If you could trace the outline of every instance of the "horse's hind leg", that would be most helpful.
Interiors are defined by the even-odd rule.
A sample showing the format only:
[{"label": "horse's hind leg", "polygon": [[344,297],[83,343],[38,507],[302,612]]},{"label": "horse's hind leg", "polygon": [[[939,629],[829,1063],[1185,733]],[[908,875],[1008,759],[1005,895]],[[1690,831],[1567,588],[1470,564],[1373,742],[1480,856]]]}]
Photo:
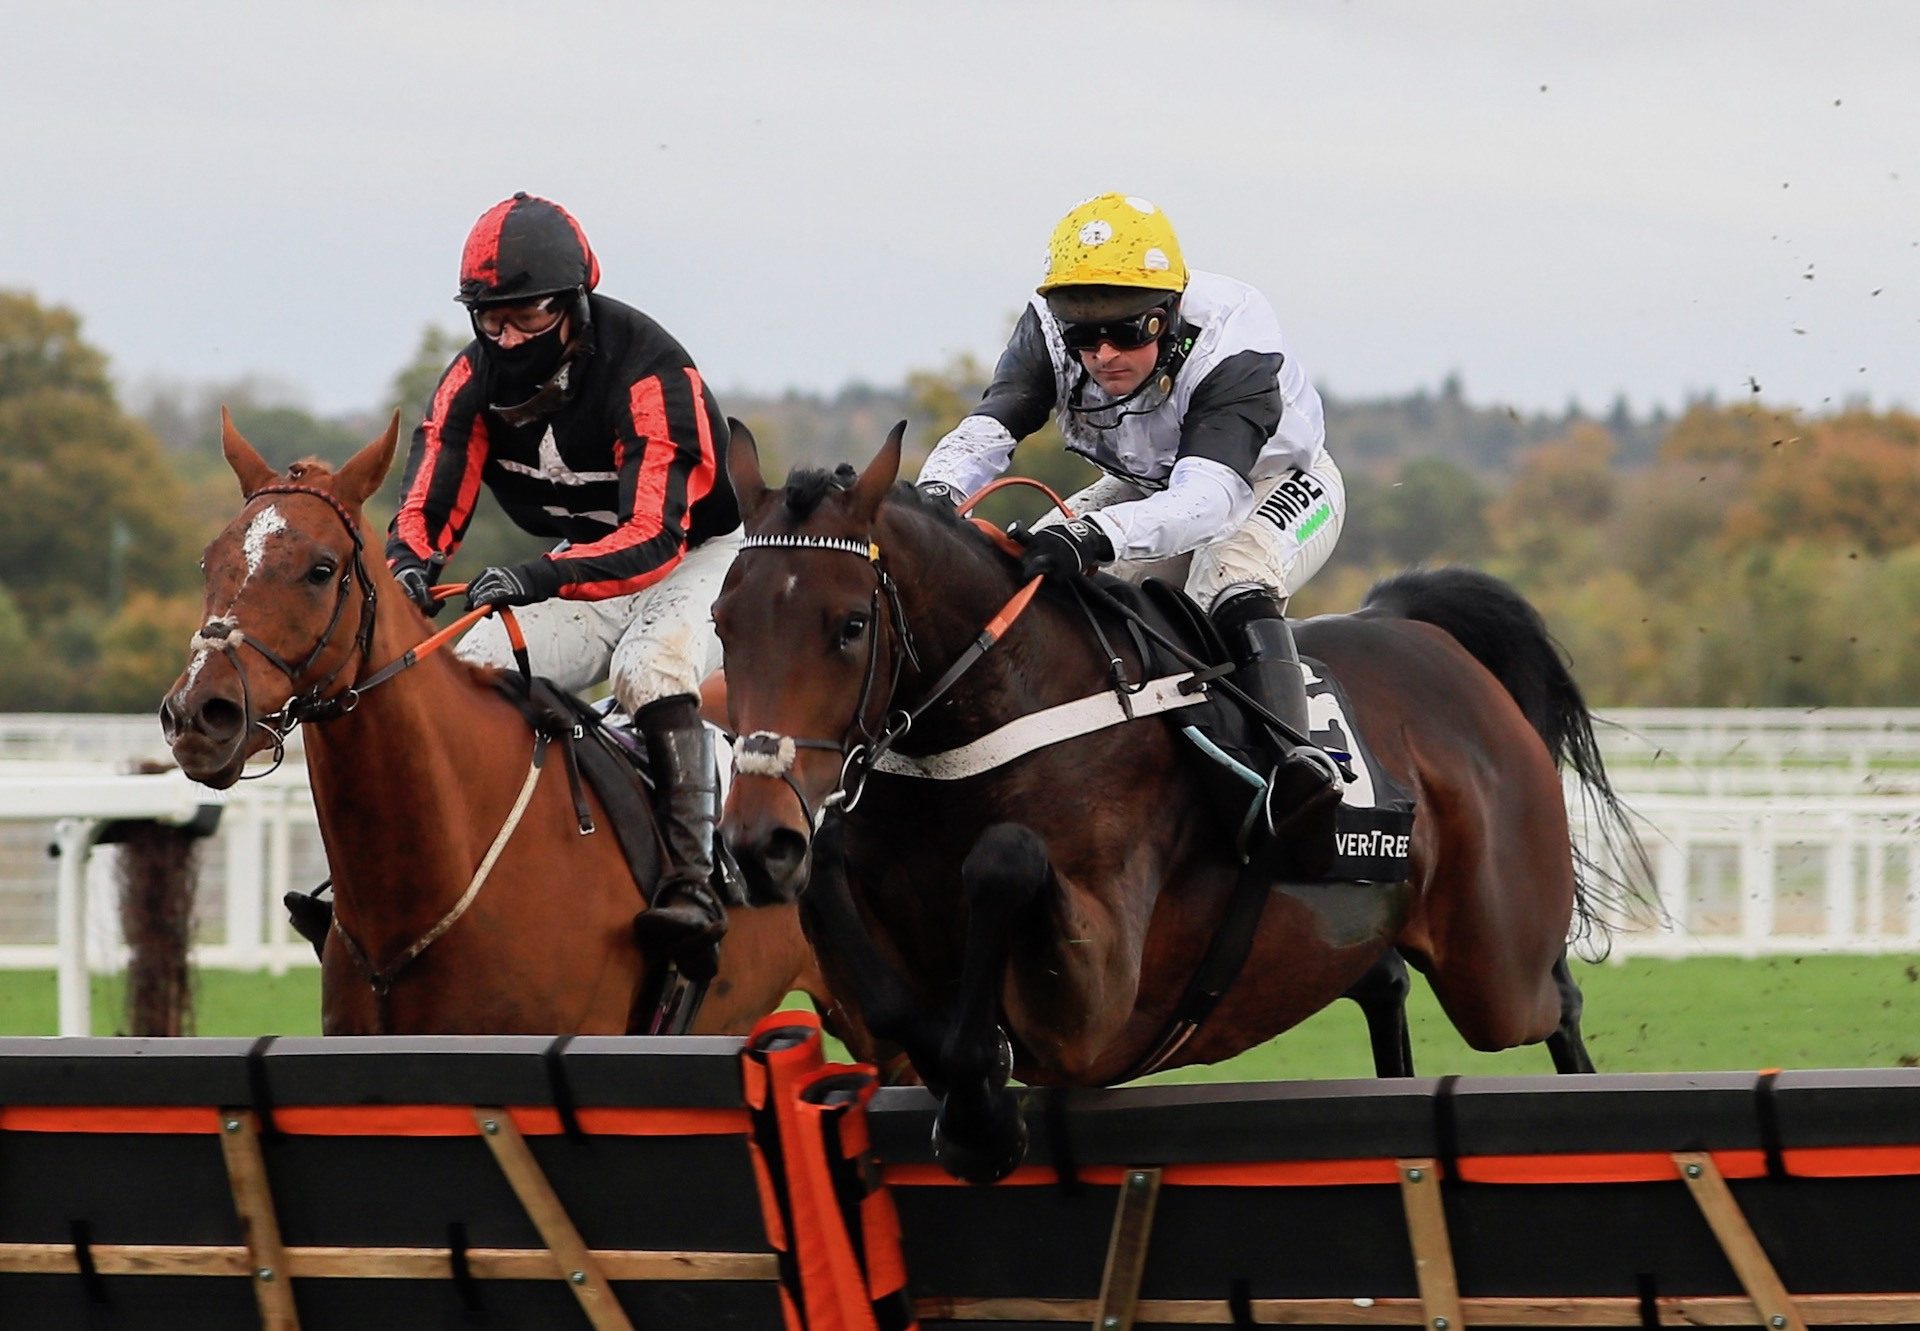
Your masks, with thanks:
[{"label": "horse's hind leg", "polygon": [[1399,951],[1388,948],[1343,996],[1354,1001],[1361,1009],[1366,1022],[1377,1077],[1411,1077],[1414,1072],[1405,1002],[1412,986],[1406,964]]},{"label": "horse's hind leg", "polygon": [[970,1182],[990,1183],[1004,1177],[1025,1157],[1026,1133],[1015,1095],[1005,1088],[1011,1069],[1011,1052],[1000,1024],[1001,993],[1012,933],[1052,876],[1044,841],[1031,830],[1019,824],[999,824],[982,833],[961,869],[969,913],[961,982],[952,1021],[942,1045],[939,1076],[947,1091],[934,1126],[935,1155],[950,1172]]},{"label": "horse's hind leg", "polygon": [[1553,977],[1561,997],[1561,1015],[1559,1025],[1545,1040],[1557,1073],[1593,1073],[1595,1067],[1585,1047],[1580,1028],[1580,1020],[1583,1009],[1583,996],[1571,974],[1566,954],[1563,950],[1553,969]]}]

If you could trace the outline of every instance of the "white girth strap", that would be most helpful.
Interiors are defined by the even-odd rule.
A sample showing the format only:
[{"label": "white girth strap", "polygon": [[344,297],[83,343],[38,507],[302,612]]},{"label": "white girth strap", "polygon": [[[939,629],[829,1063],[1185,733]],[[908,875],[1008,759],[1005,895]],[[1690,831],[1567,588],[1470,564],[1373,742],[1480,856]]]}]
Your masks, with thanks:
[{"label": "white girth strap", "polygon": [[939,780],[957,780],[987,772],[1034,751],[1144,716],[1155,715],[1204,703],[1209,699],[1204,689],[1182,694],[1178,686],[1193,676],[1184,674],[1152,680],[1139,692],[1128,696],[1131,717],[1115,693],[1108,690],[1017,718],[969,744],[941,753],[918,757],[889,750],[873,764],[874,772]]}]

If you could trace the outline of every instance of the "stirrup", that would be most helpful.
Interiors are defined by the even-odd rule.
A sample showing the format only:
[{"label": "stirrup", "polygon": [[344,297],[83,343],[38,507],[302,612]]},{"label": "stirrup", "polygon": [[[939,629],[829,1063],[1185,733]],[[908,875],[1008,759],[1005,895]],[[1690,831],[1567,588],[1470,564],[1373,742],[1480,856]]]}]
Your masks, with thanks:
[{"label": "stirrup", "polygon": [[[1305,815],[1316,814],[1328,820],[1328,829],[1331,833],[1331,821],[1342,797],[1345,783],[1335,760],[1316,747],[1303,745],[1296,747],[1269,772],[1261,814],[1268,838],[1275,838],[1297,827]],[[1280,775],[1293,759],[1304,759],[1310,766],[1320,769],[1325,784],[1318,790],[1311,792],[1304,802],[1284,810],[1276,810],[1275,802],[1282,793]]]}]

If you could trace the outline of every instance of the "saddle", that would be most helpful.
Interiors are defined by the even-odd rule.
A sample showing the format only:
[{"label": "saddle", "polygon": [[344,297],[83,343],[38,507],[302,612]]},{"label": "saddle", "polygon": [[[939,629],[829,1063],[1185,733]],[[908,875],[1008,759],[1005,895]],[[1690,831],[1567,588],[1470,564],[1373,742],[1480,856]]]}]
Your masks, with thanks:
[{"label": "saddle", "polygon": [[[517,706],[536,733],[545,734],[560,751],[567,766],[584,835],[594,830],[579,791],[580,776],[592,788],[611,822],[636,883],[650,884],[657,880],[664,863],[664,851],[654,819],[652,799],[654,784],[645,749],[624,726],[613,723],[610,715],[536,675],[529,689],[519,672],[503,671],[497,686]],[[714,838],[712,887],[727,906],[747,906],[745,876],[718,834]]]},{"label": "saddle", "polygon": [[[1380,765],[1361,739],[1348,696],[1322,662],[1302,656],[1311,740],[1336,760],[1345,778],[1336,821],[1336,859],[1321,882],[1398,882],[1406,879],[1415,801]],[[1212,798],[1224,830],[1243,855],[1252,853],[1262,837],[1270,774],[1279,755],[1272,731],[1223,690],[1210,690],[1208,702],[1169,715]],[[1209,616],[1179,586],[1151,577],[1137,585],[1103,575],[1096,579],[1101,590],[1191,656],[1208,664],[1201,677],[1231,676],[1232,659]],[[1132,621],[1127,621],[1147,679],[1194,670]]]}]

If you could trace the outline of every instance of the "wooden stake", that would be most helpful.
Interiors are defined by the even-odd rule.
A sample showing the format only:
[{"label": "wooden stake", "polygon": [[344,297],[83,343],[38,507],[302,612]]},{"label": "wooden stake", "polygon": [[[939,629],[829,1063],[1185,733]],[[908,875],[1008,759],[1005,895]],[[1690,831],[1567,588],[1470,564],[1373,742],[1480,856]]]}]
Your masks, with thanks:
[{"label": "wooden stake", "polygon": [[265,1331],[298,1331],[299,1323],[293,1298],[289,1273],[259,1139],[257,1116],[249,1109],[221,1110],[221,1142],[233,1198],[247,1250],[249,1272]]},{"label": "wooden stake", "polygon": [[487,1144],[596,1331],[632,1331],[632,1327],[607,1281],[505,1108],[474,1107],[473,1114]]},{"label": "wooden stake", "polygon": [[1148,1248],[1161,1177],[1160,1168],[1132,1169],[1123,1177],[1107,1254],[1100,1299],[1092,1324],[1094,1331],[1130,1331],[1134,1323],[1146,1253]]},{"label": "wooden stake", "polygon": [[1674,1163],[1760,1316],[1761,1324],[1777,1331],[1805,1331],[1805,1323],[1739,1207],[1709,1152],[1683,1152],[1673,1154]]},{"label": "wooden stake", "polygon": [[1404,1159],[1396,1162],[1425,1325],[1432,1331],[1458,1331],[1464,1324],[1439,1182],[1438,1164],[1432,1159]]}]

